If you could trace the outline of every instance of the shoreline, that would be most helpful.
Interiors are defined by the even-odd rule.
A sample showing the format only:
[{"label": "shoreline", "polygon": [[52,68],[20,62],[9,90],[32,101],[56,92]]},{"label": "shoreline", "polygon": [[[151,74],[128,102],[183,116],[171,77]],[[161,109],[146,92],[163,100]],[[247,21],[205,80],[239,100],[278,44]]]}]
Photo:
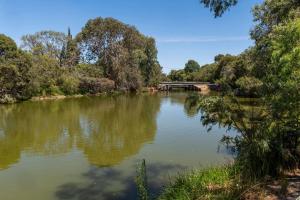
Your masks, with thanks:
[{"label": "shoreline", "polygon": [[[116,91],[98,93],[96,94],[82,94],[66,95],[60,94],[62,95],[56,95],[38,96],[34,96],[29,99],[23,100],[18,100],[8,103],[0,103],[0,105],[14,104],[24,102],[28,102],[26,101],[32,102],[47,101],[56,100],[60,100],[74,98],[93,97],[105,96],[110,95],[112,95],[127,94],[131,92],[127,91],[122,91],[114,90]],[[151,94],[159,92],[158,90],[151,88],[145,88],[147,89],[142,89],[142,90],[137,92],[137,94],[147,93]]]}]

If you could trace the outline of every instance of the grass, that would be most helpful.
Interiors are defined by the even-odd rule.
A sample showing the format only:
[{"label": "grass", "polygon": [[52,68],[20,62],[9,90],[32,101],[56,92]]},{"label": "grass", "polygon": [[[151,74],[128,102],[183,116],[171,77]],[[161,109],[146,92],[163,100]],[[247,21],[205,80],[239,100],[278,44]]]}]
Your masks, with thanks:
[{"label": "grass", "polygon": [[157,199],[162,200],[196,200],[200,199],[207,200],[219,200],[217,199],[228,200],[239,199],[242,189],[237,182],[239,182],[238,173],[236,167],[232,166],[226,166],[222,167],[217,167],[209,168],[201,170],[195,170],[191,172],[186,174],[182,174],[178,175],[172,183],[167,187],[165,189],[161,196]]},{"label": "grass", "polygon": [[[136,182],[138,187],[139,196],[141,200],[148,200],[152,199],[159,200],[241,200],[239,199],[248,200],[256,199],[259,200],[263,200],[270,197],[272,199],[281,199],[282,196],[286,196],[288,191],[293,194],[291,190],[292,182],[288,182],[288,177],[291,175],[285,175],[282,177],[274,177],[266,176],[260,179],[242,176],[241,168],[235,163],[235,164],[218,167],[214,167],[187,172],[177,175],[171,183],[164,188],[160,196],[156,198],[151,198],[148,192],[146,169],[145,161],[143,160],[142,166],[138,168],[138,174]],[[298,170],[293,177],[300,178],[300,170]]]}]

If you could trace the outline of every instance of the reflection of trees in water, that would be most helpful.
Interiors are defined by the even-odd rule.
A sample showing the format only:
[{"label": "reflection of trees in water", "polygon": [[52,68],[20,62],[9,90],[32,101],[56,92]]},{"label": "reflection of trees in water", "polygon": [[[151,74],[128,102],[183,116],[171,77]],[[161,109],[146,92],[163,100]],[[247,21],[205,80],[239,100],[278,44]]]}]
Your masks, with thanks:
[{"label": "reflection of trees in water", "polygon": [[26,151],[27,153],[49,155],[66,153],[75,147],[82,150],[87,157],[90,163],[101,166],[116,164],[126,157],[137,153],[143,144],[153,140],[156,130],[156,116],[160,108],[160,98],[157,96],[151,96],[144,95],[140,96],[128,96],[70,99],[61,101],[37,102],[30,102],[0,107],[0,128],[1,132],[0,141],[0,169],[6,168],[19,160],[22,151]]},{"label": "reflection of trees in water", "polygon": [[249,141],[253,140],[257,138],[257,133],[264,120],[266,113],[265,107],[264,107],[259,99],[247,98],[240,98],[229,96],[223,97],[220,96],[202,97],[195,95],[190,95],[186,100],[185,104],[185,108],[187,113],[191,112],[193,114],[201,111],[201,120],[203,125],[208,127],[209,131],[213,126],[217,125],[225,127],[229,130],[233,128],[233,129],[237,130],[239,134],[234,136],[234,137],[224,133],[222,140],[220,142],[226,145],[227,148],[235,151],[240,145],[241,141]]},{"label": "reflection of trees in water", "polygon": [[196,94],[192,94],[187,97],[184,106],[187,113],[194,115],[199,112],[202,112],[201,120],[204,126],[212,126],[217,124],[224,127],[230,128],[234,128],[242,134],[253,133],[262,122],[265,115],[265,111],[259,99],[247,98],[240,98],[227,96],[227,97],[216,96],[212,96],[208,97],[202,96],[202,97]]},{"label": "reflection of trees in water", "polygon": [[167,96],[171,97],[170,99],[170,103],[173,104],[183,105],[184,107],[184,111],[187,116],[192,117],[196,116],[199,112],[199,105],[197,99],[198,101],[200,94],[201,96],[204,95],[198,92],[189,92],[191,93],[183,92],[170,92],[165,94],[167,94]]},{"label": "reflection of trees in water", "polygon": [[158,97],[150,96],[135,96],[131,98],[125,96],[121,96],[115,99],[107,100],[105,101],[114,103],[111,109],[100,112],[95,112],[92,107],[87,107],[84,113],[85,118],[92,119],[93,126],[98,127],[99,131],[97,132],[93,131],[94,129],[88,133],[88,137],[82,139],[83,142],[78,145],[82,148],[92,164],[101,165],[108,165],[115,164],[122,160],[124,157],[135,154],[145,142],[153,141],[156,130],[156,114],[158,113],[160,105],[160,100]]}]

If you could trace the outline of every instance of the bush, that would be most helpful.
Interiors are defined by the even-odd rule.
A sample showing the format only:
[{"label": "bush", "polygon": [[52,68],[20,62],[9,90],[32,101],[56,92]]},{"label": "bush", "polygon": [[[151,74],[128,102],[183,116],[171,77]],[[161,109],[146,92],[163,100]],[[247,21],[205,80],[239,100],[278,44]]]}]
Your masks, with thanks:
[{"label": "bush", "polygon": [[13,97],[9,94],[5,94],[2,96],[0,96],[0,103],[4,104],[8,104],[15,103],[17,101],[16,98]]},{"label": "bush", "polygon": [[47,87],[46,94],[51,95],[62,95],[63,94],[59,87],[55,85],[50,85],[50,86],[48,89]]},{"label": "bush", "polygon": [[261,90],[263,85],[262,81],[254,77],[240,77],[236,82],[236,84],[238,88],[236,93],[240,96],[251,96],[256,97],[260,95],[261,94]]},{"label": "bush", "polygon": [[85,77],[92,77],[96,78],[99,77],[103,77],[103,67],[97,66],[98,65],[88,64],[80,64],[75,67],[75,72],[79,74],[80,76]]},{"label": "bush", "polygon": [[109,92],[115,89],[115,82],[109,79],[105,78],[95,78],[85,77],[80,80],[79,88],[81,93],[86,94],[95,94],[105,92]]},{"label": "bush", "polygon": [[70,95],[78,93],[79,89],[79,86],[80,82],[76,77],[72,76],[63,76],[60,81],[61,81],[60,88],[63,93],[67,95]]}]

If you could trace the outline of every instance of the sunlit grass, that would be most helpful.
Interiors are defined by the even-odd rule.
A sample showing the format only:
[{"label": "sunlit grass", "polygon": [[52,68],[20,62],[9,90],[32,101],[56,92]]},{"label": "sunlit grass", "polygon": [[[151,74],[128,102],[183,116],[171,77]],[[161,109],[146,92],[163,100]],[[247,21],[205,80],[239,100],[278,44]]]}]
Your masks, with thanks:
[{"label": "sunlit grass", "polygon": [[201,170],[195,170],[189,173],[183,174],[178,175],[175,179],[170,185],[166,187],[163,193],[159,198],[161,200],[178,200],[201,199],[205,200],[216,199],[222,199],[227,200],[237,199],[240,193],[239,188],[237,177],[237,172],[235,166],[226,166],[222,167],[217,167],[209,168]]}]

